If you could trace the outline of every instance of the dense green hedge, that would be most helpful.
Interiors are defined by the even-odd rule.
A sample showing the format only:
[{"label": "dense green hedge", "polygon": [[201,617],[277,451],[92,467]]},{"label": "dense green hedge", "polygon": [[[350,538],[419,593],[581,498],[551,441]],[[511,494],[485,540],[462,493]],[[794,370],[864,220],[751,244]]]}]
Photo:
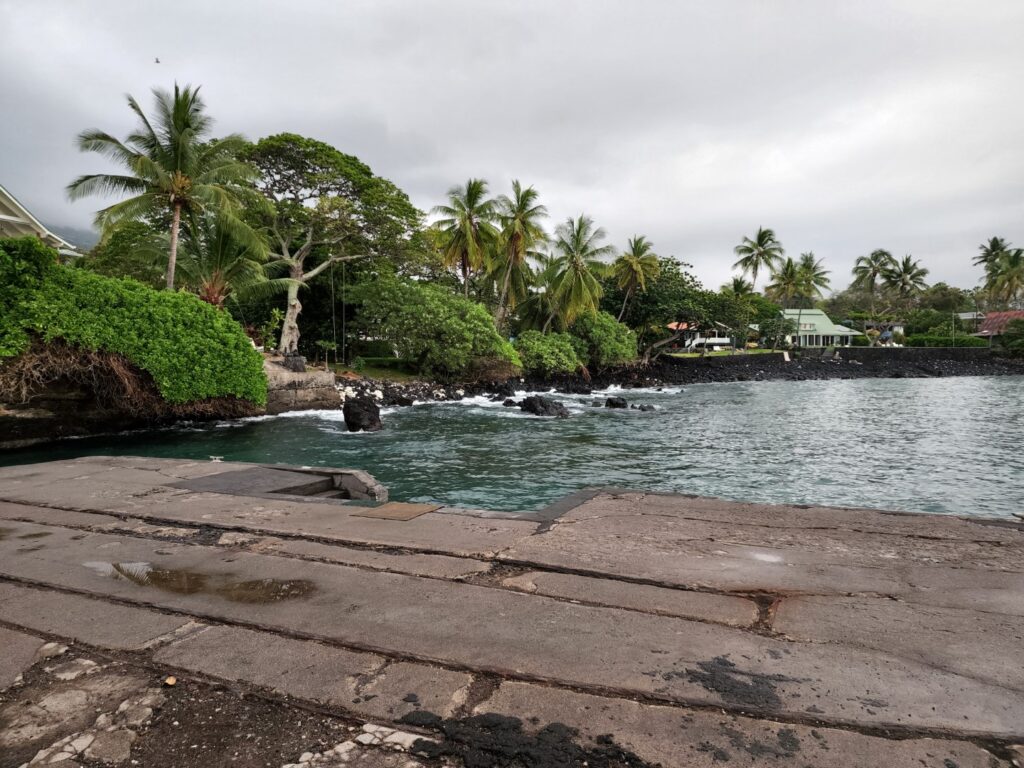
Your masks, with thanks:
[{"label": "dense green hedge", "polygon": [[1024,355],[1024,320],[1019,319],[1010,321],[1005,328],[1001,338],[1001,343],[1007,351],[1015,355]]},{"label": "dense green hedge", "polygon": [[633,361],[637,356],[637,339],[633,331],[605,311],[582,316],[576,321],[571,329],[571,333],[583,343],[575,344],[577,353],[583,363],[599,368]]},{"label": "dense green hedge", "polygon": [[558,373],[572,373],[580,367],[580,361],[574,348],[572,336],[562,333],[552,333],[545,335],[535,330],[529,330],[520,335],[515,342],[515,348],[519,355],[525,372],[534,375],[546,376]]},{"label": "dense green hedge", "polygon": [[500,378],[518,372],[521,367],[520,359],[512,345],[498,334],[491,316],[483,306],[439,287],[411,281],[384,279],[361,285],[353,293],[352,298],[360,303],[357,319],[362,331],[367,337],[389,342],[401,357],[415,360],[419,372],[444,378],[457,377]]},{"label": "dense green hedge", "polygon": [[177,404],[232,395],[259,404],[266,403],[266,384],[261,355],[254,349],[240,325],[227,314],[189,294],[153,290],[133,280],[109,278],[59,265],[56,253],[34,238],[0,239],[0,359],[15,356],[28,349],[33,335],[47,342],[58,340],[95,350],[120,354],[151,376],[164,400]]},{"label": "dense green hedge", "polygon": [[911,347],[985,347],[989,345],[988,340],[978,337],[963,335],[958,335],[954,337],[917,334],[906,337],[906,346]]}]

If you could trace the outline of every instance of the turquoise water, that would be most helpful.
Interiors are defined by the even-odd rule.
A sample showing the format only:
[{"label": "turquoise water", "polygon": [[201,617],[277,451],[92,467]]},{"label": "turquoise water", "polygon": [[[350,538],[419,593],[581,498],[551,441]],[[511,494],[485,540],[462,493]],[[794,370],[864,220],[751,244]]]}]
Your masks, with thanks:
[{"label": "turquoise water", "polygon": [[17,463],[92,454],[121,454],[262,462],[365,468],[391,489],[392,497],[502,510],[534,510],[585,486],[602,485],[681,492],[749,501],[858,506],[911,511],[1007,516],[1024,512],[1024,380],[1020,377],[967,377],[963,378],[714,384],[622,392],[630,402],[656,404],[656,413],[591,408],[590,397],[554,395],[573,410],[567,420],[538,419],[478,398],[457,403],[428,404],[384,411],[385,432],[348,434],[339,412],[325,411],[64,442],[55,447],[2,455],[0,463]]}]

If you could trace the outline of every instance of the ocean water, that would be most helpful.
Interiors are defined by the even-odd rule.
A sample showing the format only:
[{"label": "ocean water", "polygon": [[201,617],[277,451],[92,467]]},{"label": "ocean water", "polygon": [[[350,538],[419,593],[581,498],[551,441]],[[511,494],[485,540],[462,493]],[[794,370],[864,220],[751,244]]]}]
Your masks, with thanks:
[{"label": "ocean water", "polygon": [[[1013,377],[722,383],[649,390],[604,391],[591,396],[551,395],[571,409],[570,419],[541,419],[481,398],[384,410],[384,432],[348,434],[339,411],[318,411],[68,441],[41,449],[0,454],[0,463],[9,464],[94,454],[134,455],[265,462],[366,469],[389,488],[393,499],[438,502],[497,510],[533,511],[586,486],[610,486],[691,493],[745,501],[819,504],[967,515],[1007,516],[1024,513],[1024,378]],[[592,400],[619,393],[632,403],[656,405],[654,413],[591,407]]]}]

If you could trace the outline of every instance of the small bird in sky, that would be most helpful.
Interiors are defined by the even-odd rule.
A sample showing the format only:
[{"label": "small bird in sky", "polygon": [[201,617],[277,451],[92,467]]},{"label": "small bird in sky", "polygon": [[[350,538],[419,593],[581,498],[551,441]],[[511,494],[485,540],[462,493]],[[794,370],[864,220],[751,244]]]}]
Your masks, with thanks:
[{"label": "small bird in sky", "polygon": [[155,63],[158,64],[160,64],[160,60],[157,56],[155,59]]}]

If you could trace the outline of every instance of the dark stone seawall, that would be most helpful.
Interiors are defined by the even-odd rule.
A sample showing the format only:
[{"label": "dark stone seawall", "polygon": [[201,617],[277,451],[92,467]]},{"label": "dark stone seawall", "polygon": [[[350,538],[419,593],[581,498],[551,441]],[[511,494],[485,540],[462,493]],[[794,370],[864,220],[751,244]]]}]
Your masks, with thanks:
[{"label": "dark stone seawall", "polygon": [[530,382],[536,386],[547,383],[570,392],[582,392],[615,384],[628,387],[743,381],[786,380],[790,381],[877,378],[923,378],[957,376],[1024,375],[1024,360],[1001,357],[986,348],[841,348],[838,353],[819,350],[792,353],[788,362],[782,353],[760,354],[738,354],[729,356],[698,358],[661,357],[646,368],[628,367],[594,373],[589,382],[578,376],[559,377],[548,382]]}]

